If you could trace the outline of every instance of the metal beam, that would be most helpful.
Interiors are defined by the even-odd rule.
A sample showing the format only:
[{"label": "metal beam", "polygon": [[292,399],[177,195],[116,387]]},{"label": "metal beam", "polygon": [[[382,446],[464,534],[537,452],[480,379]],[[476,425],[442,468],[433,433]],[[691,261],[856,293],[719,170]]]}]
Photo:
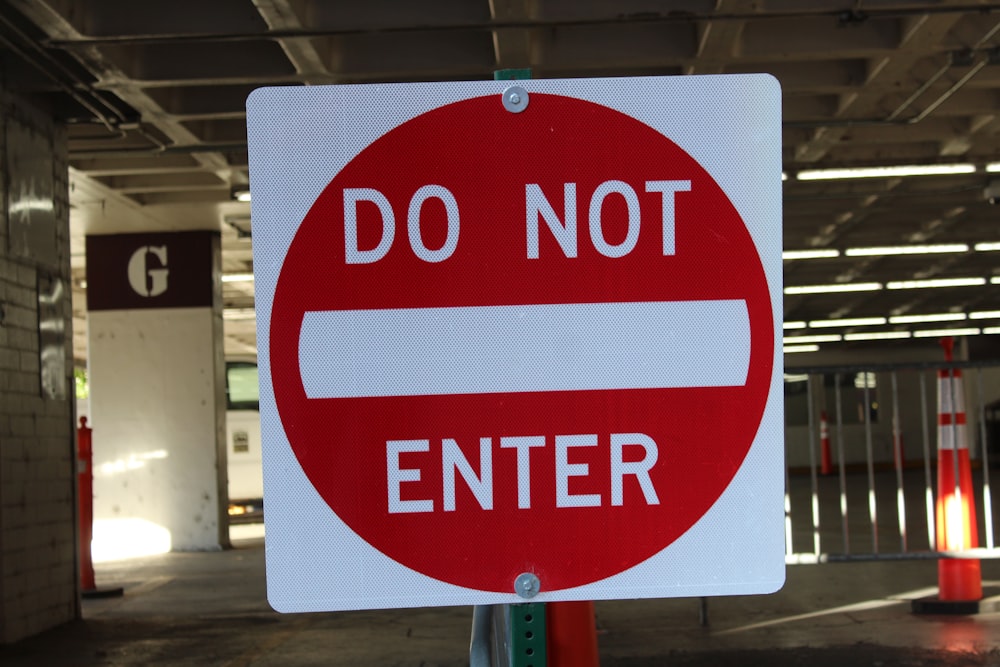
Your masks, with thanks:
[{"label": "metal beam", "polygon": [[[530,68],[533,64],[531,49],[531,30],[495,28],[492,32],[496,69]],[[524,22],[537,17],[537,6],[535,0],[489,0],[490,16],[495,23],[501,24],[513,21]]]},{"label": "metal beam", "polygon": [[[300,38],[282,38],[277,41],[298,74],[309,80],[314,76],[322,77],[326,83],[330,73],[310,38],[302,37]],[[270,30],[277,32],[301,30],[303,26],[295,9],[289,0],[251,0]]]}]

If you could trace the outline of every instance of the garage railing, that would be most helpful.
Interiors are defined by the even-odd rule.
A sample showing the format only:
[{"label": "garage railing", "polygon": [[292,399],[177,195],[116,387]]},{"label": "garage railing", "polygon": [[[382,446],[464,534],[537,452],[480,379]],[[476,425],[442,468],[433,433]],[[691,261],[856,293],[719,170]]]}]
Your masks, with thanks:
[{"label": "garage railing", "polygon": [[[872,560],[1000,557],[995,544],[997,505],[991,493],[991,467],[1000,461],[1000,363],[940,362],[922,364],[822,367],[785,370],[786,418],[786,563],[795,564]],[[943,550],[936,545],[935,506],[937,494],[938,438],[960,440],[963,429],[968,441],[979,547]],[[954,387],[955,396],[938,397],[939,387]],[[960,416],[962,392],[966,398],[964,427]]]}]

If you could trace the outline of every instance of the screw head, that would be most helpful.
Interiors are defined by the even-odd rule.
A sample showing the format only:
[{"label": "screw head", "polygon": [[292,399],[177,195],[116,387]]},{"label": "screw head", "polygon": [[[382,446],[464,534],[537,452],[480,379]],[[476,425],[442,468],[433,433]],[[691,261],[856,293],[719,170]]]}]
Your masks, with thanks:
[{"label": "screw head", "polygon": [[516,594],[525,599],[530,599],[536,596],[540,591],[541,584],[540,580],[535,574],[526,572],[517,576],[514,582],[514,590]]},{"label": "screw head", "polygon": [[522,86],[511,86],[504,90],[502,94],[502,102],[505,109],[512,113],[520,113],[528,106],[529,98],[527,91]]}]

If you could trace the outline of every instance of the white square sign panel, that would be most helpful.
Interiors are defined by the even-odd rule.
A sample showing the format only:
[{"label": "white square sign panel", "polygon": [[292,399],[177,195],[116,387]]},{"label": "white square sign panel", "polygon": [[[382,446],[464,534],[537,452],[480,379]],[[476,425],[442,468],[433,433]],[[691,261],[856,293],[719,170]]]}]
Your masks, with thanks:
[{"label": "white square sign panel", "polygon": [[541,601],[748,594],[774,592],[784,581],[780,88],[769,75],[712,76],[285,87],[256,90],[247,103],[266,510],[268,597],[274,608],[289,612]]}]

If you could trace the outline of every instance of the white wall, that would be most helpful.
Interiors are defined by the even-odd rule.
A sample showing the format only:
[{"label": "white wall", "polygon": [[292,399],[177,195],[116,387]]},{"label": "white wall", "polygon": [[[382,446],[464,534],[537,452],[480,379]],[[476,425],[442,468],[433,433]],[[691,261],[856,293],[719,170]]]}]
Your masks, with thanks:
[{"label": "white wall", "polygon": [[221,392],[217,365],[217,318],[210,308],[180,308],[172,309],[99,311],[89,312],[89,359],[94,448],[94,521],[116,521],[126,526],[138,520],[166,530],[173,550],[212,550],[226,545],[224,513],[226,503],[224,486],[220,486],[220,470],[224,472],[225,459],[219,460],[219,447],[224,437],[218,431]]}]

